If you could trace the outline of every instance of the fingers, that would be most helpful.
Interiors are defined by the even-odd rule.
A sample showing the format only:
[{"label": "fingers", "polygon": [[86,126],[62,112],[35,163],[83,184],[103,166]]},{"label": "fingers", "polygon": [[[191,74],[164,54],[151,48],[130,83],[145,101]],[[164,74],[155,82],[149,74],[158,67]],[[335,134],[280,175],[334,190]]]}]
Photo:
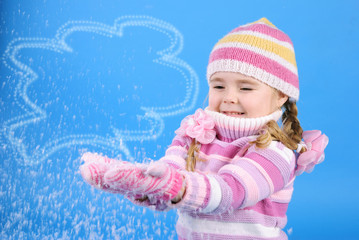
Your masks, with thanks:
[{"label": "fingers", "polygon": [[160,178],[147,175],[143,173],[141,168],[137,167],[137,165],[125,165],[109,170],[105,173],[104,180],[111,188],[117,189],[121,189],[124,191],[132,192],[137,194],[141,194],[145,195],[154,193],[154,192],[158,191],[158,188],[163,188],[166,183]]},{"label": "fingers", "polygon": [[142,173],[142,170],[134,165],[130,164],[126,164],[128,165],[123,165],[117,166],[107,171],[104,176],[104,181],[112,188],[117,189],[121,189],[124,191],[132,191],[138,187],[141,181],[144,177]]},{"label": "fingers", "polygon": [[93,186],[98,189],[110,191],[110,187],[104,183],[104,175],[106,171],[114,166],[126,165],[126,162],[119,160],[111,159],[105,156],[96,153],[86,152],[81,156],[81,160],[83,160],[84,164],[80,166],[80,172],[84,180],[89,184]]},{"label": "fingers", "polygon": [[90,162],[80,166],[80,171],[83,178],[87,183],[95,187],[100,188],[103,184],[103,176],[107,168],[104,164],[95,162]]},{"label": "fingers", "polygon": [[96,153],[91,153],[87,152],[80,157],[85,163],[80,168],[81,175],[86,182],[98,189],[109,192],[122,194],[128,196],[146,196],[136,199],[139,202],[147,202],[147,196],[150,196],[157,201],[158,199],[167,200],[177,195],[177,180],[176,172],[171,170],[166,164],[159,162],[154,162],[149,165],[141,164],[134,164],[122,161],[111,159]]}]

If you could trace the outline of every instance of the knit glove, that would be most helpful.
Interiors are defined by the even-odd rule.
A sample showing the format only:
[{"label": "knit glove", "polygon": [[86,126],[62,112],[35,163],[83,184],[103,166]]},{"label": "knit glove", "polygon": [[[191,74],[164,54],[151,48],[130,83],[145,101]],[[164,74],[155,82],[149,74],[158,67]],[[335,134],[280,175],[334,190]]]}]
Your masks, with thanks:
[{"label": "knit glove", "polygon": [[183,176],[176,170],[161,162],[156,162],[146,166],[138,166],[131,164],[127,164],[119,165],[114,168],[107,171],[104,176],[104,181],[111,189],[115,189],[135,195],[141,195],[146,196],[150,199],[154,200],[167,201],[173,199],[181,192],[183,183]]},{"label": "knit glove", "polygon": [[116,160],[94,153],[87,152],[82,155],[81,160],[85,163],[80,166],[80,171],[83,178],[86,182],[97,189],[113,193],[117,193],[124,194],[124,192],[120,189],[111,188],[109,185],[104,182],[104,174],[111,168],[115,166],[117,167],[122,166],[128,164],[128,163],[120,160]]}]

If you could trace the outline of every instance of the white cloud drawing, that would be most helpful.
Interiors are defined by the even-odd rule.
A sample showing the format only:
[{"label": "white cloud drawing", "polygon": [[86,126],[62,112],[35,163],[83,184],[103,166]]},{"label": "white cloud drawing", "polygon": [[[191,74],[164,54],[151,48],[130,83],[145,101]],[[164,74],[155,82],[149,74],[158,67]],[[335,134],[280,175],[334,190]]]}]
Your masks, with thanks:
[{"label": "white cloud drawing", "polygon": [[[2,132],[14,150],[17,162],[22,165],[29,166],[43,162],[53,154],[63,149],[73,146],[94,146],[104,149],[110,149],[122,153],[128,161],[134,160],[133,154],[128,147],[129,142],[154,140],[161,136],[165,127],[164,118],[177,115],[193,109],[198,95],[199,87],[198,76],[191,66],[179,57],[183,49],[183,36],[175,27],[164,21],[147,16],[125,16],[116,19],[113,25],[107,25],[102,23],[89,21],[69,21],[58,29],[54,38],[17,38],[9,43],[3,57],[3,63],[10,68],[16,79],[16,86],[13,93],[13,98],[17,106],[22,109],[22,113],[3,122]],[[34,86],[41,79],[49,77],[46,66],[39,66],[32,62],[31,56],[24,57],[30,49],[48,53],[48,56],[57,56],[60,62],[64,54],[71,55],[80,54],[72,44],[78,34],[86,34],[93,39],[99,36],[111,39],[121,39],[125,37],[130,38],[132,30],[139,27],[149,33],[158,34],[170,44],[150,55],[156,56],[151,61],[158,66],[168,68],[182,78],[181,81],[184,91],[175,98],[176,102],[165,99],[152,106],[150,101],[138,102],[142,103],[137,112],[138,118],[145,122],[144,127],[138,129],[122,128],[121,124],[111,123],[109,127],[111,131],[103,135],[94,133],[78,134],[60,133],[57,129],[51,129],[54,133],[50,139],[43,139],[36,144],[30,144],[26,138],[22,137],[21,132],[30,126],[42,126],[39,131],[47,126],[53,128],[53,125],[46,123],[52,115],[63,110],[46,108],[46,104],[39,104],[35,95],[46,94],[34,91]],[[66,83],[80,80],[75,78],[67,81]],[[123,79],[117,79],[119,86]],[[126,45],[117,47],[125,49]],[[56,102],[53,98],[50,102]],[[102,64],[100,60],[97,64]]]}]

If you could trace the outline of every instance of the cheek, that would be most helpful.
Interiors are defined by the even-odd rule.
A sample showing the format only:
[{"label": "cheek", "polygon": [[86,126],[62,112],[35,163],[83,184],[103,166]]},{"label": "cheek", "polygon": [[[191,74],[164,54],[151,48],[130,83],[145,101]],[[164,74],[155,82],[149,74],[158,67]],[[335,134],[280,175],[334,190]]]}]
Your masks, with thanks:
[{"label": "cheek", "polygon": [[249,112],[253,113],[257,112],[261,112],[263,107],[265,104],[260,101],[258,101],[258,98],[246,98],[241,101],[242,106],[246,108],[244,109],[247,110]]},{"label": "cheek", "polygon": [[272,109],[271,104],[272,106],[272,102],[270,97],[265,95],[266,94],[257,94],[259,95],[254,95],[250,97],[244,98],[243,98],[241,102],[247,112],[249,113],[250,117],[261,117],[269,114],[272,113]]},{"label": "cheek", "polygon": [[210,111],[211,110],[217,110],[219,106],[220,102],[220,98],[219,98],[218,94],[212,93],[214,92],[209,92],[208,99],[208,103]]},{"label": "cheek", "polygon": [[279,102],[279,96],[275,94],[272,94],[271,103],[270,101],[270,106],[272,111],[276,110],[281,106]]},{"label": "cheek", "polygon": [[265,98],[262,99],[262,104],[261,104],[257,107],[261,108],[261,110],[262,114],[267,115],[272,113],[278,109],[276,98],[271,95],[268,94]]}]

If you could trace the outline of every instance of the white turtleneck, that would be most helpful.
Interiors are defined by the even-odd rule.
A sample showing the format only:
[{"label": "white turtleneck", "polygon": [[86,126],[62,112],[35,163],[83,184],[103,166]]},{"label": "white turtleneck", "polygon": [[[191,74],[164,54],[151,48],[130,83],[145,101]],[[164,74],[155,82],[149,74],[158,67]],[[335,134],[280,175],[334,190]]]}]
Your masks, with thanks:
[{"label": "white turtleneck", "polygon": [[208,115],[212,117],[215,123],[219,139],[229,142],[238,139],[238,138],[250,136],[258,134],[259,130],[261,130],[266,123],[272,120],[277,121],[279,120],[282,114],[282,110],[278,110],[268,115],[256,118],[240,118],[228,116],[214,111],[209,110],[206,107],[205,111]]}]

